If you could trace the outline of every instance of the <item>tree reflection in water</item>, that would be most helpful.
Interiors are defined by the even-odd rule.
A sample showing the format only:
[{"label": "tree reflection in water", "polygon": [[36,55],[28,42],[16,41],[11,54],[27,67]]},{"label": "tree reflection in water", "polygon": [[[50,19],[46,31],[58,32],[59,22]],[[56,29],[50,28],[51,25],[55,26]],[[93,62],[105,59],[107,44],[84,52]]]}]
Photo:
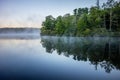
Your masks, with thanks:
[{"label": "tree reflection in water", "polygon": [[56,50],[59,55],[64,54],[64,56],[69,57],[69,56],[73,56],[74,61],[75,60],[82,61],[91,61],[89,62],[93,65],[95,65],[95,69],[97,70],[98,65],[100,65],[102,69],[103,67],[107,73],[110,73],[113,69],[120,70],[120,42],[119,38],[102,38],[96,37],[97,38],[88,37],[90,38],[85,37],[87,38],[81,37],[82,38],[74,37],[54,37],[42,36],[41,38],[41,42],[43,47],[46,48],[46,52],[51,53]]}]

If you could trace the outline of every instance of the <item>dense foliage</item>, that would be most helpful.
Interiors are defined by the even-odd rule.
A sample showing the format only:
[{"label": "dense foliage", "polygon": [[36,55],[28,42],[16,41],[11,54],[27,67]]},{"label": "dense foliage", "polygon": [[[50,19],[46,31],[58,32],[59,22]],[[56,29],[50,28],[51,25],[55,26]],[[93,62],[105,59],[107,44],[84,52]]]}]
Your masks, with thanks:
[{"label": "dense foliage", "polygon": [[67,14],[66,14],[63,16],[59,16],[56,18],[55,18],[51,15],[47,16],[45,21],[42,24],[43,27],[41,29],[41,34],[46,35],[58,35],[62,36],[60,35],[73,36],[92,36],[99,35],[103,36],[111,34],[114,35],[119,35],[120,27],[120,2],[113,0],[109,0],[101,6],[99,6],[98,0],[97,1],[97,6],[96,6],[89,8],[85,7],[87,8],[81,8],[75,9],[73,10],[74,14],[73,15]]}]

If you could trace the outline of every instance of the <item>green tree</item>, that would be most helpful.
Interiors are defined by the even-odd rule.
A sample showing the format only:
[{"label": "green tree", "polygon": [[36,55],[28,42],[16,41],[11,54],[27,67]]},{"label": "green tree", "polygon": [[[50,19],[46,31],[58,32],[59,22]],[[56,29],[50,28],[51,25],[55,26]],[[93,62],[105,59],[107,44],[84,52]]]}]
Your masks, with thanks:
[{"label": "green tree", "polygon": [[115,31],[120,31],[120,2],[115,2],[114,7],[112,9],[112,30]]},{"label": "green tree", "polygon": [[64,32],[65,28],[62,20],[62,16],[58,16],[56,20],[55,28],[56,32],[58,35],[62,35]]},{"label": "green tree", "polygon": [[78,21],[77,26],[78,26],[77,29],[77,35],[79,35],[83,33],[87,28],[89,28],[88,22],[88,18],[87,14],[85,14],[81,16]]},{"label": "green tree", "polygon": [[87,7],[85,8],[79,8],[78,10],[78,14],[77,14],[79,17],[83,15],[84,14],[88,14],[88,8]]},{"label": "green tree", "polygon": [[102,14],[102,10],[101,10],[96,7],[92,7],[90,8],[89,21],[90,24],[88,25],[91,26],[91,27],[94,28],[97,27],[95,28],[100,28],[101,26],[102,21],[101,18]]},{"label": "green tree", "polygon": [[70,33],[74,34],[72,33],[73,31],[72,32],[74,25],[73,27],[74,23],[73,21],[74,17],[69,14],[65,14],[63,17],[63,20],[65,28],[65,33],[63,34],[68,35],[72,34]]},{"label": "green tree", "polygon": [[72,10],[74,11],[74,15],[77,16],[78,10],[76,9]]},{"label": "green tree", "polygon": [[50,16],[47,16],[45,21],[43,22],[42,26],[46,28],[48,30],[54,30],[55,26],[55,18],[53,16],[49,15]]},{"label": "green tree", "polygon": [[97,6],[93,7],[92,6],[89,10],[86,6],[86,8],[81,8],[75,9],[73,10],[74,14],[72,15],[68,14],[70,13],[63,15],[65,16],[58,16],[56,19],[52,16],[51,15],[47,16],[45,20],[42,25],[43,26],[41,30],[42,33],[48,34],[67,35],[71,36],[82,35],[87,36],[85,35],[90,35],[92,32],[92,36],[93,35],[97,33],[99,35],[104,32],[107,34],[110,33],[107,31],[120,31],[120,2],[113,0],[107,0],[107,1],[105,4],[104,2],[102,8],[99,4],[99,0],[97,0]]},{"label": "green tree", "polygon": [[77,19],[78,11],[79,10],[75,9],[72,11],[74,12],[75,20],[75,25],[77,28]]},{"label": "green tree", "polygon": [[103,6],[106,11],[106,16],[109,16],[107,17],[106,18],[107,22],[107,26],[105,27],[108,27],[109,31],[112,31],[112,27],[113,23],[112,25],[113,19],[112,15],[113,17],[113,9],[115,2],[115,0],[107,0],[107,2],[103,4]]}]

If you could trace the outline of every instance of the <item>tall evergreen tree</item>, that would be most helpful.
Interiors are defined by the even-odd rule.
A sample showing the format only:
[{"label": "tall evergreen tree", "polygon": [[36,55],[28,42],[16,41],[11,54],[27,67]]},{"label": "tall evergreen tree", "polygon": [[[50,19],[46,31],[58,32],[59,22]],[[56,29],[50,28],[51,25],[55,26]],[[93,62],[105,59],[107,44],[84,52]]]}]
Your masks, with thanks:
[{"label": "tall evergreen tree", "polygon": [[97,0],[97,4],[96,2],[98,9],[100,8],[99,1],[100,0]]}]

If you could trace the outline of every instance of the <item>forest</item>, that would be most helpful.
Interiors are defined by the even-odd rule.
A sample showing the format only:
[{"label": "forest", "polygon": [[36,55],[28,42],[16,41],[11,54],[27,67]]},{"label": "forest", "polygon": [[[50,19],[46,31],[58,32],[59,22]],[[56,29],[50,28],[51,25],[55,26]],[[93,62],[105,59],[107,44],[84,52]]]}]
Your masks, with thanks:
[{"label": "forest", "polygon": [[120,1],[111,0],[107,0],[107,2],[102,4],[101,7],[99,3],[100,3],[99,0],[96,0],[96,6],[93,6],[89,8],[88,7],[82,8],[77,8],[73,10],[73,14],[72,15],[68,13],[63,16],[59,16],[56,18],[55,19],[52,15],[46,16],[45,22],[44,20],[43,24],[42,22],[41,35],[48,35],[65,36],[119,36],[120,34]]}]

